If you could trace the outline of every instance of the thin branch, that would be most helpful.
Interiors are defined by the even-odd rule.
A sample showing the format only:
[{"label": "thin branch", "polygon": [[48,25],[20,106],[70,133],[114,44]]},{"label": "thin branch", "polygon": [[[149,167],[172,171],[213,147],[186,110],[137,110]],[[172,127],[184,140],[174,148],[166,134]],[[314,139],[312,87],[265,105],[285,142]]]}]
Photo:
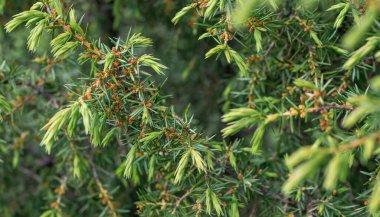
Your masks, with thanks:
[{"label": "thin branch", "polygon": [[[345,105],[331,104],[333,105],[328,105],[319,107],[315,107],[309,108],[304,111],[307,113],[317,113],[323,111],[327,111],[333,109],[349,110],[353,110],[354,108],[353,106],[349,105]],[[300,113],[294,113],[291,111],[286,111],[281,114],[281,116],[296,116]]]},{"label": "thin branch", "polygon": [[338,151],[345,151],[356,148],[364,144],[368,141],[373,140],[380,139],[380,132],[376,132],[366,137],[364,137],[360,139],[354,141],[350,143],[344,144],[338,147],[337,148]]},{"label": "thin branch", "polygon": [[36,94],[37,93],[30,95],[27,97],[21,102],[14,107],[12,111],[4,115],[2,118],[5,120],[8,118],[14,113],[22,107],[33,99]]},{"label": "thin branch", "polygon": [[191,189],[190,189],[180,198],[179,199],[175,204],[177,208],[178,207],[182,201],[186,199],[191,193],[193,189],[192,187]]},{"label": "thin branch", "polygon": [[110,211],[113,217],[118,217],[117,213],[116,212],[114,206],[112,202],[113,197],[108,195],[108,191],[104,188],[100,180],[94,164],[91,161],[92,166],[92,170],[93,176],[97,185],[98,186],[101,193],[104,198],[103,202],[104,201],[105,201],[110,209]]}]

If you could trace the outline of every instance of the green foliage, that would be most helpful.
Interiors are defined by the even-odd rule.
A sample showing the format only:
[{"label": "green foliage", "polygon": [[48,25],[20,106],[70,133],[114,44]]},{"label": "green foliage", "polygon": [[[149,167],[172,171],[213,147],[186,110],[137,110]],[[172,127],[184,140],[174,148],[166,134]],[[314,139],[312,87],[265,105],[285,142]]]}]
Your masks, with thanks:
[{"label": "green foliage", "polygon": [[1,96],[0,94],[0,114],[1,116],[0,121],[4,120],[3,119],[3,115],[5,115],[9,112],[11,112],[11,106],[4,97],[5,96]]},{"label": "green foliage", "polygon": [[[23,24],[31,30],[28,37],[18,36],[32,54],[21,51],[22,61],[10,55],[9,59],[24,67],[17,67],[4,62],[0,67],[0,162],[0,188],[7,193],[0,195],[0,211],[6,216],[134,216],[369,216],[378,216],[380,212],[380,181],[379,146],[380,136],[379,19],[379,0],[357,1],[242,1],[228,0],[190,1],[179,3],[168,0],[159,1],[152,5],[134,1],[125,6],[122,1],[100,4],[95,16],[77,18],[78,14],[87,14],[88,3],[80,1],[76,3],[57,0],[44,0],[16,15],[5,25],[6,32],[12,32]],[[210,132],[205,129],[206,122],[191,114],[190,108],[197,108],[198,98],[210,108],[217,108],[225,113],[201,111],[202,117],[215,116],[217,121],[212,122],[221,133]],[[129,13],[147,24],[139,27],[157,39],[157,43],[128,27],[119,37],[110,26],[122,28]],[[114,22],[98,26],[91,21],[101,19],[97,12],[108,9],[115,18]],[[14,202],[25,189],[36,189],[36,194],[21,202],[20,210],[13,211]],[[185,79],[176,90],[171,89],[177,74],[173,66],[184,71],[179,77]],[[202,82],[212,83],[209,89],[216,94],[210,97],[199,87]],[[180,91],[187,81],[191,91]],[[157,54],[172,67],[167,67],[157,58]],[[160,9],[167,12],[166,20],[159,13]],[[46,153],[37,148],[40,142]],[[183,104],[182,97],[192,100]],[[172,38],[168,28],[176,33]],[[164,87],[165,73],[169,76]],[[34,63],[28,60],[34,54]],[[174,49],[184,49],[176,54]],[[0,0],[0,12],[4,5]]]},{"label": "green foliage", "polygon": [[[45,19],[48,15],[49,14],[36,10],[29,10],[31,11],[26,11],[15,15],[13,19],[5,25],[5,28],[7,32],[11,32],[12,31],[16,28],[23,23],[26,23],[26,26],[29,27],[34,25],[38,23],[37,28],[40,24],[41,20]],[[37,30],[35,30],[35,32],[30,34],[30,38],[35,35],[36,35]],[[34,37],[35,40],[38,40],[38,37]]]},{"label": "green foliage", "polygon": [[56,113],[42,129],[46,129],[46,133],[41,141],[41,145],[45,146],[47,153],[51,153],[53,143],[58,132],[63,126],[66,122],[72,113],[76,106],[76,104],[72,105],[67,108],[63,109]]}]

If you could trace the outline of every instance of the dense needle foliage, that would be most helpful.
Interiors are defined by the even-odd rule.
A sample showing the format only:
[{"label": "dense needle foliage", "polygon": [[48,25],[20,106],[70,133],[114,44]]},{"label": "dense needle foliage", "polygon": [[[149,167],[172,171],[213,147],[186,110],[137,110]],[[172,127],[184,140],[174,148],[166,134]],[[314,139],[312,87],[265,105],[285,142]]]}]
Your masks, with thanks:
[{"label": "dense needle foliage", "polygon": [[0,13],[5,13],[4,29],[1,33],[0,98],[0,216],[113,216],[380,216],[380,79],[379,75],[380,59],[380,0],[344,0],[336,1],[298,0],[205,0],[176,3],[170,0],[154,1],[96,1],[97,7],[85,1],[44,0],[40,1],[0,1]]}]

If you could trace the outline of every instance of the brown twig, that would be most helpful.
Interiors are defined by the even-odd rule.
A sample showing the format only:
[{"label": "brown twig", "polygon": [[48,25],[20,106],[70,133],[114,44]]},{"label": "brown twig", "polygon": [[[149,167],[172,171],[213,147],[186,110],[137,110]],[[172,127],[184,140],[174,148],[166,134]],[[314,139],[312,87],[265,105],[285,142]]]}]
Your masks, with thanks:
[{"label": "brown twig", "polygon": [[98,187],[101,193],[101,197],[103,197],[103,204],[106,203],[110,209],[110,211],[113,217],[118,217],[118,216],[115,210],[114,206],[112,202],[113,197],[109,195],[107,190],[104,188],[100,180],[95,167],[96,166],[92,165],[92,170],[93,176]]},{"label": "brown twig", "polygon": [[191,189],[190,189],[180,198],[179,199],[175,204],[177,208],[178,207],[182,201],[186,199],[191,193],[193,189],[192,187]]},{"label": "brown twig", "polygon": [[11,116],[11,115],[22,107],[27,103],[31,101],[36,94],[35,92],[34,94],[30,95],[27,97],[21,102],[14,107],[12,111],[4,115],[2,118],[5,120]]},{"label": "brown twig", "polygon": [[275,41],[272,41],[267,50],[265,51],[264,55],[264,59],[267,57],[270,51],[274,46],[275,45]]},{"label": "brown twig", "polygon": [[360,139],[354,141],[350,143],[344,144],[338,147],[337,148],[338,151],[344,151],[356,148],[364,144],[368,141],[373,140],[380,139],[380,132],[376,132],[366,137],[364,137]]},{"label": "brown twig", "polygon": [[[304,111],[307,113],[317,113],[323,111],[327,111],[333,109],[349,110],[353,110],[354,108],[354,107],[350,105],[346,105],[330,104],[332,105],[328,105],[319,107],[315,107],[309,108]],[[287,111],[281,114],[283,116],[296,116],[300,113],[295,113],[291,111]]]},{"label": "brown twig", "polygon": [[50,206],[60,212],[61,211],[60,206],[62,199],[62,197],[65,192],[66,184],[67,180],[67,176],[65,176],[61,179],[61,183],[59,187],[54,190],[55,194],[56,192],[58,196],[55,201],[50,204]]},{"label": "brown twig", "polygon": [[307,109],[307,112],[311,112],[315,113],[316,112],[327,111],[333,109],[349,110],[353,110],[354,108],[353,106],[349,105],[345,105],[331,104],[333,105],[329,105],[320,107],[311,108]]}]

